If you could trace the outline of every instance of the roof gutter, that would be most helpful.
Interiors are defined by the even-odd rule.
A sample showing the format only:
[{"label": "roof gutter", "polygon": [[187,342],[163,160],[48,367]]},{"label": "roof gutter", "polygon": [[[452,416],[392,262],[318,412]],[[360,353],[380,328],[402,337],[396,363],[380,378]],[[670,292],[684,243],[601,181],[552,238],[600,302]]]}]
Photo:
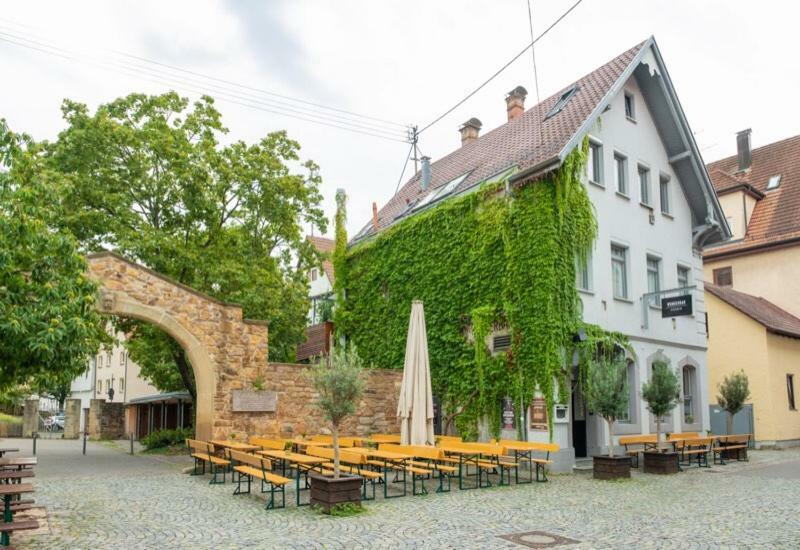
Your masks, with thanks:
[{"label": "roof gutter", "polygon": [[508,183],[512,185],[556,169],[560,166],[563,160],[558,154],[529,168],[511,175],[508,179]]}]

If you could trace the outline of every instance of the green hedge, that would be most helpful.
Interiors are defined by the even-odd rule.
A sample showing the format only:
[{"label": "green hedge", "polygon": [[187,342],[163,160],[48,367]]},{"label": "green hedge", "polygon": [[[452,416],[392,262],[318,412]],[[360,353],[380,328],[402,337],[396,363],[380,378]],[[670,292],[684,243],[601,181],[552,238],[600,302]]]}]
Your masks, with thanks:
[{"label": "green hedge", "polygon": [[140,442],[147,450],[172,447],[184,445],[186,438],[194,438],[194,430],[190,429],[169,429],[165,430],[155,431],[142,438]]}]

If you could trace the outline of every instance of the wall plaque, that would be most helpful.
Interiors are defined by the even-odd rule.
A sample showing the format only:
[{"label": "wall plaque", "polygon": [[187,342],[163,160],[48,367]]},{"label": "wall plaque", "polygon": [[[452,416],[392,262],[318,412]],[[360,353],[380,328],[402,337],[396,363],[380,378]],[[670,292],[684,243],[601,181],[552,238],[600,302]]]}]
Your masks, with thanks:
[{"label": "wall plaque", "polygon": [[547,408],[545,399],[542,397],[535,397],[530,408],[530,429],[533,431],[548,431],[548,427]]},{"label": "wall plaque", "polygon": [[277,405],[277,393],[273,391],[232,390],[232,412],[275,412]]},{"label": "wall plaque", "polygon": [[511,430],[516,428],[515,413],[513,401],[510,397],[505,397],[503,400],[502,419],[502,423],[503,429],[507,430]]}]

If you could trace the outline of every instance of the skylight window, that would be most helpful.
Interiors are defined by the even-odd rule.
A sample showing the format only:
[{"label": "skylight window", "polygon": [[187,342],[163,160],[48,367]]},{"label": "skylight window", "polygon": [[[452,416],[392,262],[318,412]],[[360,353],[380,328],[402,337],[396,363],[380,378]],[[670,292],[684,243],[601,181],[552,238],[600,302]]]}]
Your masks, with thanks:
[{"label": "skylight window", "polygon": [[556,103],[547,114],[545,117],[545,120],[557,114],[563,110],[567,105],[572,98],[579,89],[579,86],[576,84],[564,92]]},{"label": "skylight window", "polygon": [[412,207],[415,209],[419,209],[425,206],[435,200],[439,200],[452,193],[458,186],[468,175],[470,173],[466,173],[452,180],[443,186],[433,190],[420,201]]},{"label": "skylight window", "polygon": [[781,178],[781,174],[777,175],[771,176],[768,182],[766,189],[768,190],[772,190],[778,188],[780,184]]}]

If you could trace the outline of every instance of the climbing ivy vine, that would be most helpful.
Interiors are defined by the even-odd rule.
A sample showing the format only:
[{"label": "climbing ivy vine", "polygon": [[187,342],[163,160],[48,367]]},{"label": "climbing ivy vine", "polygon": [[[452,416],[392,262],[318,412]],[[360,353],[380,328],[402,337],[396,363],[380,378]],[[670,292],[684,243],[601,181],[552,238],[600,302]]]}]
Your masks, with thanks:
[{"label": "climbing ivy vine", "polygon": [[[545,398],[550,412],[557,397],[563,401],[567,396],[574,335],[583,326],[575,283],[576,260],[584,262],[597,234],[593,207],[581,180],[589,144],[585,143],[570,154],[556,172],[503,193],[505,181],[487,183],[476,192],[452,200],[391,226],[373,239],[350,248],[345,258],[346,279],[336,266],[336,283],[347,289],[338,326],[356,345],[368,365],[402,369],[408,321],[412,299],[421,299],[425,305],[433,389],[442,399],[446,423],[454,422],[463,436],[475,438],[480,420],[486,417],[491,433],[499,433],[501,401],[506,396],[528,402],[538,390]],[[492,357],[485,343],[495,324],[507,325],[513,338],[510,352]],[[603,338],[607,333],[596,327],[583,332]]]}]

